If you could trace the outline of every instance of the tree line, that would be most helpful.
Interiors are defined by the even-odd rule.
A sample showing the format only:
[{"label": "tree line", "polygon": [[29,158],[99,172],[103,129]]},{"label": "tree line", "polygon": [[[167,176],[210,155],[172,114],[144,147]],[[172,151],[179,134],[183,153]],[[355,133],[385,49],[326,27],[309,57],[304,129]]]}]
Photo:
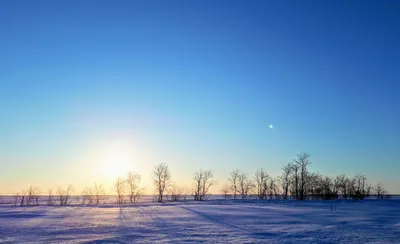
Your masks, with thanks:
[{"label": "tree line", "polygon": [[[286,200],[290,199],[297,200],[330,200],[341,199],[362,200],[373,195],[378,199],[388,199],[389,197],[383,185],[379,183],[373,186],[367,182],[367,178],[363,175],[357,175],[353,177],[348,177],[344,174],[334,177],[324,176],[318,173],[310,172],[308,167],[311,163],[309,153],[299,153],[293,161],[283,166],[281,175],[275,177],[271,176],[263,169],[258,169],[252,177],[239,170],[234,170],[229,173],[227,184],[221,187],[220,192],[225,199],[247,199],[251,198],[263,200]],[[200,201],[207,200],[212,189],[217,183],[212,171],[201,169],[193,175],[193,187],[183,187],[173,183],[167,163],[162,163],[154,167],[152,174],[155,192],[154,197],[156,202],[187,200],[190,196],[191,200]],[[129,172],[125,177],[117,177],[113,188],[116,193],[116,204],[133,203],[138,202],[144,189],[140,186],[141,178],[139,174]],[[85,205],[105,203],[105,192],[102,185],[94,184],[93,188],[87,186],[77,198],[78,202]],[[20,206],[39,205],[41,193],[39,188],[32,186],[25,190],[13,194],[14,206]],[[46,199],[46,204],[65,206],[71,204],[73,189],[71,185],[65,189],[57,188],[53,196],[53,191],[49,189]]]},{"label": "tree line", "polygon": [[225,198],[231,198],[235,199],[239,198],[244,199],[251,197],[259,199],[280,199],[287,200],[290,198],[296,200],[328,200],[343,199],[362,200],[373,195],[378,199],[386,199],[390,197],[381,182],[373,186],[367,182],[367,178],[363,175],[359,174],[351,178],[343,174],[335,177],[324,176],[318,173],[310,172],[307,167],[311,164],[309,153],[300,153],[293,161],[283,166],[281,175],[277,177],[270,176],[267,172],[262,169],[257,170],[253,178],[247,176],[248,175],[237,170],[231,172],[228,179],[229,183],[222,187],[221,192]]}]

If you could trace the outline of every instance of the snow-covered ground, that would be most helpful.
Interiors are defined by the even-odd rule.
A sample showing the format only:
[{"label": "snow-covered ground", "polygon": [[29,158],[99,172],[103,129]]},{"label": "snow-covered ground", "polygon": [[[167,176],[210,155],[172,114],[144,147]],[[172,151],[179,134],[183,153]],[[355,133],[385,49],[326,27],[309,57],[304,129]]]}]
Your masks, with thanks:
[{"label": "snow-covered ground", "polygon": [[221,200],[210,200],[202,202],[187,201],[183,202],[161,204],[149,202],[143,202],[133,205],[126,205],[122,207],[112,204],[107,204],[96,206],[84,206],[76,205],[64,207],[55,206],[15,207],[9,204],[0,204],[0,243],[166,243],[195,243],[199,242],[214,243],[400,243],[400,200],[379,201],[369,200],[356,202],[352,201],[309,201],[303,202],[293,201]]}]

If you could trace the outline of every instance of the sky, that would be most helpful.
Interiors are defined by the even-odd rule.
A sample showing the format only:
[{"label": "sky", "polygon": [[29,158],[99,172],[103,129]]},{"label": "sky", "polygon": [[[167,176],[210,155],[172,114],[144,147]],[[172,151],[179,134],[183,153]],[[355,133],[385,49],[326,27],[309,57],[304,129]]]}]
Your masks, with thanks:
[{"label": "sky", "polygon": [[151,176],[152,168],[162,162],[168,163],[175,184],[189,185],[194,172],[201,168],[212,170],[219,183],[214,192],[227,180],[229,172],[237,168],[251,175],[259,168],[263,168],[272,175],[279,176],[282,167],[296,157],[298,152],[307,152],[312,156],[310,170],[331,176],[365,174],[371,183],[382,182],[390,193],[400,193],[400,160],[398,154],[400,150],[400,95],[400,3],[395,1],[127,1],[22,1],[0,0],[0,194],[11,194],[30,185],[38,186],[43,190],[72,184],[77,192],[100,181],[112,194],[112,181],[130,171],[141,173],[143,186],[148,192],[152,191]]}]

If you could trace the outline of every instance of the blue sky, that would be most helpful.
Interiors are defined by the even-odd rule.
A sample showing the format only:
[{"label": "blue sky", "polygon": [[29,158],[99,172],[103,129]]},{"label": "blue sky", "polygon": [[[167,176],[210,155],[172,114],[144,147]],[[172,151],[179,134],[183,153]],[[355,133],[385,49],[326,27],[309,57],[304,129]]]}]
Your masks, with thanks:
[{"label": "blue sky", "polygon": [[132,161],[132,169],[141,173],[149,186],[152,165],[168,161],[175,181],[189,183],[193,172],[200,168],[212,169],[221,183],[228,177],[228,171],[237,168],[252,174],[261,166],[274,175],[299,152],[309,152],[312,158],[311,170],[330,175],[345,173],[351,176],[359,173],[367,175],[371,182],[383,182],[389,191],[400,193],[398,176],[400,143],[399,85],[400,75],[400,2],[394,1],[243,1],[0,1],[0,192],[7,194],[33,183],[43,189],[69,183],[83,185],[102,180],[112,181],[117,174],[99,176],[91,172],[100,164],[102,152],[117,145],[121,148],[111,154],[127,154],[120,157]]}]

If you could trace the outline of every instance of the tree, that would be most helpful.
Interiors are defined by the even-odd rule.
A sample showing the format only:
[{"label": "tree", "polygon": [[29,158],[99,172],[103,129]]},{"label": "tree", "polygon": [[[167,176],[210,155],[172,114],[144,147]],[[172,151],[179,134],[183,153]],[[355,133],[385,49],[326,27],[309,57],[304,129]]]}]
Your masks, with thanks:
[{"label": "tree", "polygon": [[94,192],[95,202],[96,204],[100,204],[100,200],[101,202],[104,198],[105,193],[102,185],[97,185],[99,184],[95,183],[94,188]]},{"label": "tree", "polygon": [[333,179],[332,177],[333,183],[333,190],[334,198],[337,199],[339,198],[339,183],[336,177],[334,177]]},{"label": "tree", "polygon": [[330,200],[334,198],[332,188],[332,181],[330,177],[326,176],[325,177],[321,177],[321,181],[322,197],[325,200]]},{"label": "tree", "polygon": [[350,199],[355,199],[356,197],[356,179],[352,178],[351,178],[347,181],[347,185],[348,197],[352,198]]},{"label": "tree", "polygon": [[355,192],[357,200],[363,200],[365,198],[366,192],[366,177],[363,175],[357,175],[355,176],[356,188]]},{"label": "tree", "polygon": [[241,174],[239,170],[235,170],[231,172],[229,177],[228,180],[229,180],[231,184],[231,188],[233,195],[234,199],[236,199],[237,195],[238,191],[239,193],[238,179]]},{"label": "tree", "polygon": [[26,205],[39,205],[39,198],[40,192],[39,188],[38,188],[34,186],[30,186],[26,192],[27,197],[26,201]]},{"label": "tree", "polygon": [[387,192],[384,187],[382,183],[379,183],[375,186],[374,191],[375,189],[376,198],[379,199],[384,199],[386,194],[387,194]]},{"label": "tree", "polygon": [[56,192],[59,198],[59,205],[62,206],[66,206],[70,204],[70,198],[73,191],[73,188],[70,184],[65,191],[62,187],[59,187]]},{"label": "tree", "polygon": [[65,198],[64,196],[65,201],[64,202],[64,206],[66,206],[70,204],[70,202],[71,194],[73,193],[73,189],[72,185],[69,185],[66,190],[65,193]]},{"label": "tree", "polygon": [[259,199],[266,199],[267,194],[268,184],[267,182],[269,177],[267,173],[262,169],[258,169],[255,174],[254,179],[256,183],[257,197]]},{"label": "tree", "polygon": [[13,193],[12,196],[14,200],[14,205],[16,208],[19,198],[19,194],[17,193]]},{"label": "tree", "polygon": [[238,178],[239,192],[243,200],[247,198],[250,191],[254,186],[254,185],[251,179],[248,179],[247,175],[244,173],[243,173],[238,176]]},{"label": "tree", "polygon": [[283,167],[283,172],[281,178],[281,182],[282,186],[283,194],[284,199],[287,200],[288,198],[289,187],[291,183],[290,176],[291,172],[292,173],[291,169],[292,170],[291,164],[289,163]]},{"label": "tree", "polygon": [[291,163],[290,166],[290,167],[292,174],[292,183],[291,190],[291,194],[297,201],[300,197],[299,190],[299,165],[295,163]]},{"label": "tree", "polygon": [[194,178],[193,178],[195,182],[195,189],[194,200],[200,201],[205,200],[206,197],[209,192],[210,188],[215,184],[216,184],[216,181],[211,170],[203,171],[205,170],[199,170],[201,171],[195,173]]},{"label": "tree", "polygon": [[229,198],[230,188],[229,186],[225,184],[221,189],[222,194],[224,198],[224,199],[228,199]]},{"label": "tree", "polygon": [[29,188],[25,190],[25,189],[18,193],[15,193],[13,194],[14,202],[15,207],[19,202],[19,206],[24,206],[24,205],[28,206],[33,205],[39,205],[39,200],[40,192],[39,188],[38,188],[34,186],[30,186]]},{"label": "tree", "polygon": [[62,188],[60,186],[58,189],[57,187],[56,194],[58,195],[59,203],[60,206],[63,206],[65,200],[64,199],[64,192]]},{"label": "tree", "polygon": [[140,175],[129,172],[126,180],[129,192],[130,202],[132,203],[137,202],[141,194],[141,189],[139,188],[141,177]]},{"label": "tree", "polygon": [[47,205],[53,205],[54,203],[53,202],[52,189],[50,189],[48,190]]},{"label": "tree", "polygon": [[116,180],[115,185],[114,183],[114,188],[117,194],[117,204],[122,205],[124,201],[124,195],[126,187],[125,182],[126,182],[123,178],[119,177]]},{"label": "tree", "polygon": [[[300,186],[298,190],[299,198],[301,200],[305,200],[306,195],[307,177],[308,172],[307,170],[307,166],[312,163],[309,161],[310,155],[306,153],[300,153],[297,155],[297,159],[295,160],[294,161],[300,171]],[[298,182],[299,178],[297,176],[297,184]]]},{"label": "tree", "polygon": [[321,176],[317,173],[310,173],[308,177],[308,194],[311,195],[311,199],[314,200],[320,199],[322,193],[321,184]]},{"label": "tree", "polygon": [[185,198],[185,189],[182,187],[180,187],[175,184],[171,184],[171,186],[169,188],[169,193],[171,201],[177,201],[181,200]]},{"label": "tree", "polygon": [[371,193],[371,192],[373,189],[372,185],[368,184],[366,184],[365,191],[365,197],[367,197],[365,198],[370,197]]},{"label": "tree", "polygon": [[27,193],[26,190],[23,190],[19,193],[17,193],[13,194],[14,202],[14,204],[16,207],[19,202],[19,206],[23,206],[25,204],[26,196]]},{"label": "tree", "polygon": [[348,197],[348,190],[347,188],[349,179],[343,174],[340,175],[336,177],[339,193],[344,199],[347,199]]},{"label": "tree", "polygon": [[270,200],[272,200],[274,195],[276,198],[278,194],[277,193],[276,181],[275,179],[271,177],[269,180],[269,186],[268,188],[269,192],[269,196]]},{"label": "tree", "polygon": [[164,193],[166,189],[169,185],[171,178],[170,171],[169,173],[168,165],[164,163],[161,163],[154,168],[153,173],[153,181],[158,193],[158,202],[162,202],[163,200]]},{"label": "tree", "polygon": [[82,193],[81,205],[82,203],[83,205],[87,202],[88,204],[92,204],[93,202],[92,194],[92,190],[90,188],[86,187],[85,188]]}]

